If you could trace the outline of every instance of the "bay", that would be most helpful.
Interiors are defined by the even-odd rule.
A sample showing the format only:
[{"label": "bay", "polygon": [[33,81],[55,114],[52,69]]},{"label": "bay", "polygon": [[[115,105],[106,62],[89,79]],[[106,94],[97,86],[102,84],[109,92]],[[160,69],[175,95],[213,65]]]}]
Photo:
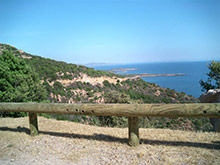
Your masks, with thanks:
[{"label": "bay", "polygon": [[121,74],[141,74],[145,73],[150,74],[162,74],[179,73],[183,73],[186,75],[182,76],[171,76],[151,77],[142,77],[142,79],[148,82],[156,83],[158,85],[162,87],[173,89],[179,92],[184,92],[188,95],[191,95],[195,97],[199,97],[203,92],[200,90],[202,89],[199,83],[200,79],[207,80],[208,76],[206,75],[209,71],[207,66],[212,61],[197,61],[195,62],[168,62],[152,63],[148,63],[126,64],[115,65],[93,66],[88,66],[98,70],[120,69],[125,68],[136,68],[136,70],[130,70],[126,73],[118,73]]}]

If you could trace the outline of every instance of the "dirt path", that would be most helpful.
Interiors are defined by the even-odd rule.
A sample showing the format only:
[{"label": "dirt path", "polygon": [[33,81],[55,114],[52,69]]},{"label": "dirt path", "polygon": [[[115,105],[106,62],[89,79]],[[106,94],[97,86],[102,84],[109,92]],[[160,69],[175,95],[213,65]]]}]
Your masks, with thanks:
[{"label": "dirt path", "polygon": [[127,129],[97,127],[66,121],[60,121],[39,117],[39,125],[40,135],[35,137],[28,136],[28,117],[23,118],[0,118],[0,164],[22,164],[26,165],[49,164],[128,164],[220,164],[220,133],[201,133],[181,131],[176,131],[164,129],[140,129],[141,145],[135,148],[129,147],[127,144]]}]

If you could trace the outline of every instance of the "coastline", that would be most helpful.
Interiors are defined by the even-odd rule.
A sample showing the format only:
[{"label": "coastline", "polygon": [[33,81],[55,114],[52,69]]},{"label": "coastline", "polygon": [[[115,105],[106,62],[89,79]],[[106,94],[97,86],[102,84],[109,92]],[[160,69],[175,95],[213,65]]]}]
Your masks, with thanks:
[{"label": "coastline", "polygon": [[112,73],[116,74],[121,73],[127,73],[128,71],[137,70],[139,69],[136,68],[118,68],[120,69],[115,69],[103,70],[103,71]]},{"label": "coastline", "polygon": [[184,73],[176,73],[172,74],[139,74],[125,75],[129,77],[127,78],[137,79],[135,78],[146,77],[154,77],[169,76],[183,76],[187,74]]},{"label": "coastline", "polygon": [[[153,74],[144,73],[140,74],[130,74],[124,75],[128,78],[133,79],[143,77],[154,77],[169,76],[183,76],[187,74],[183,73],[176,73],[160,74]],[[116,74],[121,73],[127,73],[128,71],[139,70],[136,68],[118,68],[120,69],[116,69],[102,70],[104,71]]]},{"label": "coastline", "polygon": [[100,70],[105,71],[109,69],[120,68],[136,68],[138,69],[133,71],[129,71],[126,73],[119,73],[119,74],[127,77],[131,75],[132,73],[134,77],[134,75],[146,73],[147,74],[154,74],[185,73],[184,75],[180,76],[167,76],[143,77],[139,77],[144,80],[148,82],[155,83],[160,86],[163,87],[167,88],[174,89],[179,92],[184,92],[197,98],[203,93],[200,86],[199,82],[202,78],[202,80],[206,80],[207,79],[207,75],[205,74],[209,72],[207,65],[210,61],[190,61],[188,62],[170,62],[152,63],[132,64],[120,65],[108,67],[96,67],[96,69]]}]

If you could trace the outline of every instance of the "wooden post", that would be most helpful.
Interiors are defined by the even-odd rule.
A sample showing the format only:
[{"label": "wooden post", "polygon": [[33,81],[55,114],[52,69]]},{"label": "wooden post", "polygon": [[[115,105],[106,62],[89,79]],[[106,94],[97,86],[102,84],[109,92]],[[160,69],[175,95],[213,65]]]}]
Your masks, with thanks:
[{"label": "wooden post", "polygon": [[30,130],[30,134],[31,136],[35,136],[38,135],[38,124],[37,117],[37,113],[29,113],[29,120]]},{"label": "wooden post", "polygon": [[138,117],[129,117],[128,119],[128,123],[129,135],[128,144],[133,147],[138,146],[139,144],[139,126]]}]

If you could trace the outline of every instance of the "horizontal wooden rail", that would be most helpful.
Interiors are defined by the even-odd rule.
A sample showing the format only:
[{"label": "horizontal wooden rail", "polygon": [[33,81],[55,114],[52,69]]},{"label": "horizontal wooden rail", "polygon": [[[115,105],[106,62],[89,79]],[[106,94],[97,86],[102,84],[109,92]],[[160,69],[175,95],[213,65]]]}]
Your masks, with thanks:
[{"label": "horizontal wooden rail", "polygon": [[38,133],[37,113],[46,113],[69,114],[81,114],[85,115],[106,116],[128,116],[128,127],[129,131],[128,132],[129,136],[128,140],[128,144],[132,146],[137,146],[139,143],[139,132],[138,117],[151,117],[149,116],[158,117],[201,117],[216,118],[220,118],[220,103],[205,103],[183,104],[77,104],[55,103],[0,103],[0,112],[29,112],[30,135],[37,135]]},{"label": "horizontal wooden rail", "polygon": [[102,116],[116,116],[139,117],[146,117],[150,116],[157,117],[201,117],[216,118],[220,118],[220,103],[205,103],[183,104],[78,104],[56,103],[0,103],[0,111],[17,112],[41,113],[46,113],[69,114],[74,114]]}]

